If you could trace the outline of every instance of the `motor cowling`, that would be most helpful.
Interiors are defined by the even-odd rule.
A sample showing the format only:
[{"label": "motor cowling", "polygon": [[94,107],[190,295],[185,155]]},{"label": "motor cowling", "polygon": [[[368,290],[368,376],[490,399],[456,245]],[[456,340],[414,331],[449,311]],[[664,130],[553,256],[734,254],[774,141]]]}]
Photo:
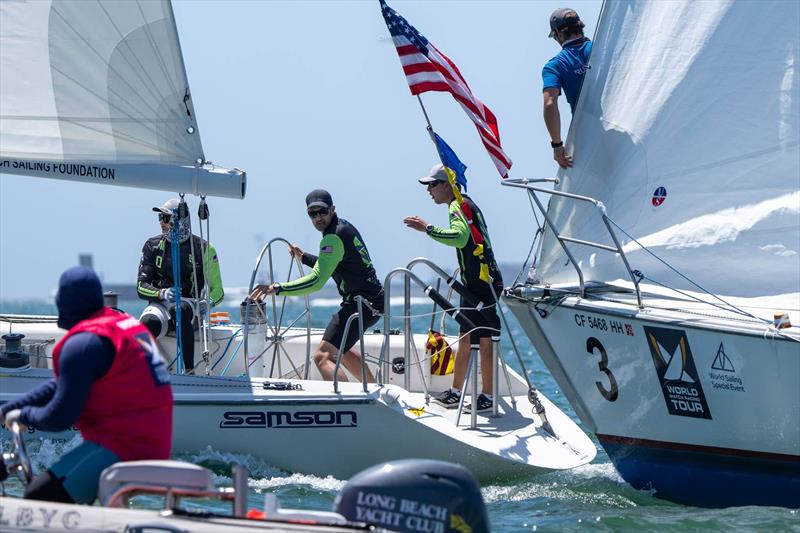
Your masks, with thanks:
[{"label": "motor cowling", "polygon": [[405,459],[377,465],[361,472],[349,480],[336,498],[333,510],[353,522],[364,522],[396,531],[412,533],[481,533],[489,531],[487,514],[478,483],[470,472],[462,466],[441,461],[417,459]]}]

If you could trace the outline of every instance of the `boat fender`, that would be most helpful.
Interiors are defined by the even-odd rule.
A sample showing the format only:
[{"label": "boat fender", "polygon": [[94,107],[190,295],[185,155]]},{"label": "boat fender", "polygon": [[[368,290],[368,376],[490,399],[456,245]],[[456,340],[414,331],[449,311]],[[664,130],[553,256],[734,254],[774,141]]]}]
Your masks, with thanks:
[{"label": "boat fender", "polygon": [[473,475],[463,466],[436,460],[406,459],[379,464],[361,472],[349,480],[338,495],[333,510],[353,522],[360,522],[382,527],[395,531],[412,533],[460,533],[466,531],[477,533],[489,532],[489,528],[486,510],[479,486]]}]

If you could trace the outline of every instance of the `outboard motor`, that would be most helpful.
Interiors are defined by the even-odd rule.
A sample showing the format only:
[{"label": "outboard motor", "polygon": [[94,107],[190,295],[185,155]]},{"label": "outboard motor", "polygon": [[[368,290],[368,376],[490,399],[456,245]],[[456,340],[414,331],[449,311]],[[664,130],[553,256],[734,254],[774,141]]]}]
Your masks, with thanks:
[{"label": "outboard motor", "polygon": [[5,347],[0,353],[0,368],[4,369],[23,370],[30,368],[30,355],[22,349],[22,344],[23,334],[15,333],[12,333],[1,336],[5,343]]},{"label": "outboard motor", "polygon": [[375,466],[361,472],[349,480],[336,498],[334,510],[352,522],[363,522],[396,531],[412,533],[462,533],[466,531],[480,533],[489,532],[488,518],[478,483],[470,472],[462,466],[441,461],[417,459],[406,459]]}]

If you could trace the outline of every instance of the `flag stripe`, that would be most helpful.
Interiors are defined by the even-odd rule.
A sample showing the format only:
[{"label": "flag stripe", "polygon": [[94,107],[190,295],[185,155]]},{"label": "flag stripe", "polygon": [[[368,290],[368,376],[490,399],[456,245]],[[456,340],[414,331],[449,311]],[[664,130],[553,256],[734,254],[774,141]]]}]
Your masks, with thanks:
[{"label": "flag stripe", "polygon": [[430,91],[449,92],[461,106],[475,125],[483,144],[501,176],[506,178],[512,163],[502,149],[496,117],[482,102],[475,97],[456,65],[423,36],[401,16],[381,0],[380,4],[384,18],[391,35],[412,95],[417,95]]}]

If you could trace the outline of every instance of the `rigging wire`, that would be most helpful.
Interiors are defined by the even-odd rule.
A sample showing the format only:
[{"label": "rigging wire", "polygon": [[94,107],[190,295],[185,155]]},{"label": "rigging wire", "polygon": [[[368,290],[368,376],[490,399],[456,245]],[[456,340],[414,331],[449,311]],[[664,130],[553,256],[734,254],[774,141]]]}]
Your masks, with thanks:
[{"label": "rigging wire", "polygon": [[[634,242],[643,250],[649,254],[676,274],[697,288],[701,291],[718,300],[728,307],[727,309],[712,302],[705,301],[682,292],[674,288],[657,282],[649,278],[646,278],[666,288],[674,291],[703,303],[706,303],[724,310],[732,311],[759,321],[769,322],[764,319],[757,317],[714,294],[697,283],[665,261],[648,248],[642,244],[621,227],[610,217],[606,216],[607,220]],[[637,270],[632,273],[640,278],[645,278],[644,274]]]}]

